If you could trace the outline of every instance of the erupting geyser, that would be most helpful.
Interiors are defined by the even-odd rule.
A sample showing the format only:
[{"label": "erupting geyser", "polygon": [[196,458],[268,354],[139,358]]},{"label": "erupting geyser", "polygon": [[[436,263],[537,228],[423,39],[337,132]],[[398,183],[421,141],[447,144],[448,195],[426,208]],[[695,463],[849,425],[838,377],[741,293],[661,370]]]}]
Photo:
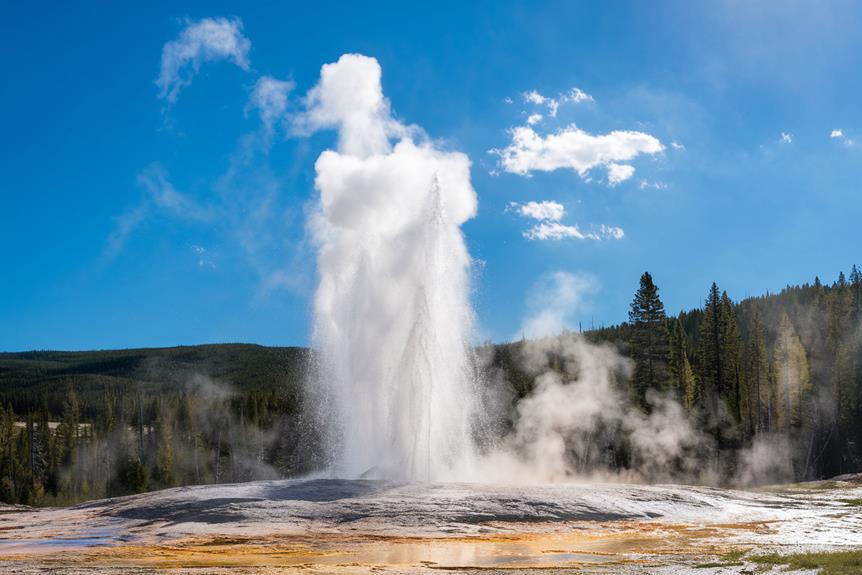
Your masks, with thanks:
[{"label": "erupting geyser", "polygon": [[325,150],[316,161],[316,185],[321,203],[311,225],[318,249],[319,283],[315,301],[314,340],[321,357],[317,390],[327,425],[333,472],[342,477],[368,476],[420,480],[446,479],[472,459],[471,421],[475,403],[468,336],[473,318],[468,300],[470,259],[459,227],[476,213],[477,199],[470,182],[470,162],[466,155],[437,149],[419,129],[394,120],[381,87],[381,68],[375,59],[357,55],[344,55],[335,63],[323,66],[319,84],[309,93],[301,123],[310,130],[333,127],[339,133],[338,151]]}]

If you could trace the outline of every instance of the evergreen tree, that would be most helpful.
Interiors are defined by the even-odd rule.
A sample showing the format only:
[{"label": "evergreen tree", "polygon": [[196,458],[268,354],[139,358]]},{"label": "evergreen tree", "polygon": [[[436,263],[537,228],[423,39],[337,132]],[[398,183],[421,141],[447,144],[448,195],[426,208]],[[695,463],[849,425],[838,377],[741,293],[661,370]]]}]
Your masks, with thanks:
[{"label": "evergreen tree", "polygon": [[703,399],[712,399],[720,392],[724,374],[721,350],[722,339],[721,296],[717,284],[713,283],[710,289],[703,312],[703,318],[700,325],[699,352],[699,369]]},{"label": "evergreen tree", "polygon": [[664,306],[659,297],[658,290],[649,273],[645,272],[640,279],[640,285],[630,306],[629,319],[631,326],[631,336],[630,341],[632,357],[635,363],[634,379],[633,383],[636,398],[642,406],[646,406],[645,394],[648,389],[666,390],[668,382],[668,368],[669,336]]},{"label": "evergreen tree", "polygon": [[779,327],[778,334],[773,354],[777,395],[776,410],[776,428],[787,431],[800,426],[809,400],[810,382],[809,366],[806,352],[799,339],[787,314],[783,312]]},{"label": "evergreen tree", "polygon": [[156,484],[163,488],[173,486],[175,481],[174,470],[172,435],[170,427],[164,420],[163,416],[157,419],[154,432],[156,436],[156,453],[152,477]]},{"label": "evergreen tree", "polygon": [[719,386],[719,394],[728,410],[736,422],[741,421],[741,410],[743,406],[743,398],[747,395],[747,391],[740,376],[740,348],[741,344],[734,305],[725,291],[721,295],[720,324],[720,354],[722,371]]},{"label": "evergreen tree", "polygon": [[681,319],[677,318],[671,323],[670,338],[670,369],[673,389],[688,411],[692,410],[699,402],[699,391],[694,373],[689,360],[687,338]]},{"label": "evergreen tree", "polygon": [[769,381],[769,358],[766,343],[766,334],[760,313],[756,309],[750,321],[748,332],[748,341],[745,354],[745,378],[749,395],[747,416],[748,420],[748,432],[753,433],[759,433],[765,431],[769,428],[769,422],[772,408]]}]

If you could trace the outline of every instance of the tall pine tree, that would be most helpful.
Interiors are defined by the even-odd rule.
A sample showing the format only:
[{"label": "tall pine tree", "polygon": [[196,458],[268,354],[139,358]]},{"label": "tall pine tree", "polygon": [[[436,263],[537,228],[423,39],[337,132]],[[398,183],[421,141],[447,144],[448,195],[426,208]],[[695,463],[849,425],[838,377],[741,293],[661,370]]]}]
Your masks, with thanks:
[{"label": "tall pine tree", "polygon": [[646,393],[648,389],[666,390],[669,378],[668,367],[669,337],[667,322],[664,306],[659,297],[658,290],[649,273],[645,272],[640,279],[640,285],[630,306],[629,319],[631,326],[631,337],[630,341],[632,357],[635,363],[634,380],[634,393],[639,403],[646,408]]}]

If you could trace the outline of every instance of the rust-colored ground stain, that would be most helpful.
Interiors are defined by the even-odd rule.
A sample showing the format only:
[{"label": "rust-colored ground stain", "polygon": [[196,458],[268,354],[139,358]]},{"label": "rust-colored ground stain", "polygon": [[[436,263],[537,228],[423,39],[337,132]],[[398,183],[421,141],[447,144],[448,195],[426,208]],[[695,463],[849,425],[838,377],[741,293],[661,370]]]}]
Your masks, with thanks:
[{"label": "rust-colored ground stain", "polygon": [[411,569],[425,570],[466,568],[498,570],[510,569],[589,568],[624,563],[656,564],[669,561],[695,562],[737,549],[732,545],[722,543],[723,538],[741,531],[755,532],[768,531],[769,525],[761,523],[690,525],[643,521],[621,521],[608,523],[528,524],[495,523],[487,525],[504,531],[492,534],[454,537],[398,537],[351,534],[317,534],[284,536],[232,537],[217,536],[191,537],[166,543],[136,544],[83,548],[70,555],[67,551],[41,550],[31,554],[25,550],[0,560],[25,561],[36,559],[110,566],[133,566],[177,570],[196,568],[259,568],[268,572],[318,571],[346,573],[368,573],[380,571]]}]

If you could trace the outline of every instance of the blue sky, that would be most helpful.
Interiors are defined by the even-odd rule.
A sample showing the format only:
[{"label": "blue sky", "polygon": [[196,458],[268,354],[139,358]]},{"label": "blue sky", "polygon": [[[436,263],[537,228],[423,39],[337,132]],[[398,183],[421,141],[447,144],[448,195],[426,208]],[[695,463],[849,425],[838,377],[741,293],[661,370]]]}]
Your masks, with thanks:
[{"label": "blue sky", "polygon": [[[862,167],[862,8],[855,2],[739,1],[620,2],[375,4],[341,3],[74,3],[6,2],[2,10],[2,139],[0,234],[0,350],[113,348],[237,341],[277,345],[307,344],[315,279],[314,251],[305,234],[306,215],[314,201],[314,161],[321,151],[335,145],[334,133],[299,135],[289,121],[319,77],[320,67],[349,52],[376,57],[383,71],[383,88],[397,119],[420,126],[444,147],[469,154],[480,211],[462,228],[475,261],[474,295],[478,339],[505,340],[517,335],[560,276],[578,279],[579,295],[557,310],[567,326],[622,322],[640,273],[651,270],[669,311],[699,306],[712,280],[736,299],[819,277],[830,281],[859,258]],[[199,59],[178,59],[178,74],[161,90],[163,47],[206,18],[233,25],[243,45]],[[269,128],[251,99],[262,76],[285,82],[286,106]],[[517,128],[537,139],[541,151],[516,146]]]}]

